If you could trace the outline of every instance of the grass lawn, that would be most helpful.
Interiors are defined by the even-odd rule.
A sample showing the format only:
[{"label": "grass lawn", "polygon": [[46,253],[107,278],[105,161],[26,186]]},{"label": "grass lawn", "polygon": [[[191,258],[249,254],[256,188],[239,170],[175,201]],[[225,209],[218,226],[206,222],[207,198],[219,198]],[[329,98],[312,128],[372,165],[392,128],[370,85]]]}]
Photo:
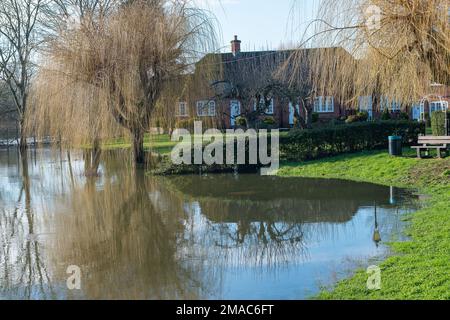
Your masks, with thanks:
[{"label": "grass lawn", "polygon": [[[173,148],[178,142],[172,142],[170,135],[166,134],[154,135],[146,134],[144,140],[144,146],[146,150],[150,150],[155,153],[158,153],[162,155],[169,155]],[[117,139],[112,139],[102,144],[102,149],[105,150],[126,149],[131,148],[131,141],[126,138],[115,138]],[[282,135],[287,135],[286,131],[279,134]],[[209,138],[205,134],[204,138]],[[194,135],[191,137],[194,138]]]},{"label": "grass lawn", "polygon": [[[164,134],[162,135],[146,135],[144,139],[144,146],[146,150],[150,150],[155,153],[158,153],[162,155],[169,154],[174,146],[176,145],[176,142],[172,142],[169,135]],[[107,150],[122,149],[126,149],[131,148],[131,140],[124,138],[116,138],[118,139],[113,139],[107,142],[102,145],[102,149]]]},{"label": "grass lawn", "polygon": [[388,244],[393,250],[394,254],[378,266],[382,269],[382,289],[378,291],[368,291],[366,284],[368,276],[364,270],[357,271],[351,278],[339,282],[332,291],[324,291],[315,298],[322,299],[450,299],[450,158],[444,159],[416,159],[413,152],[407,150],[405,156],[397,158],[389,156],[386,151],[379,151],[346,155],[315,161],[303,163],[285,163],[279,172],[279,176],[294,176],[344,179],[358,181],[364,181],[393,186],[418,188],[421,192],[431,197],[424,203],[424,208],[417,212],[406,217],[410,222],[405,233],[411,240],[407,242],[397,242]]}]

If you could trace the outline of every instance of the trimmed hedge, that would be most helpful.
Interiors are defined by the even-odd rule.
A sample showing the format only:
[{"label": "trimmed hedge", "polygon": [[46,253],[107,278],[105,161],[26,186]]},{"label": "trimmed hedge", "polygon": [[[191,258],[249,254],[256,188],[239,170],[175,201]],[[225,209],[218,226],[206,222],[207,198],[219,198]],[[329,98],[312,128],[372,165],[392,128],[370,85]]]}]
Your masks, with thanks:
[{"label": "trimmed hedge", "polygon": [[346,153],[387,148],[388,146],[388,136],[395,135],[403,136],[403,144],[407,146],[415,144],[419,135],[425,133],[425,126],[423,123],[407,121],[379,121],[377,122],[363,122],[306,130],[293,130],[286,136],[280,136],[280,150],[282,159],[290,161],[298,161],[311,160]]},{"label": "trimmed hedge", "polygon": [[[150,173],[154,175],[176,175],[193,174],[216,173],[232,173],[236,172],[243,173],[255,173],[264,166],[259,161],[259,154],[258,143],[256,147],[258,154],[257,164],[249,164],[250,154],[250,144],[248,140],[245,140],[244,149],[241,149],[236,140],[234,143],[234,148],[235,152],[234,157],[233,164],[226,164],[227,156],[227,144],[223,145],[222,153],[224,164],[218,164],[208,165],[204,163],[202,164],[195,164],[194,158],[195,152],[194,148],[191,149],[191,164],[185,164],[177,165],[173,164],[170,156],[165,156]],[[241,156],[242,155],[241,150],[245,155],[246,164],[238,164],[238,151]],[[268,140],[268,149],[270,152],[271,141],[269,135]],[[205,150],[205,147],[211,144],[207,143],[202,146],[202,154]]]},{"label": "trimmed hedge", "polygon": [[[433,136],[445,136],[449,133],[447,132],[446,131],[446,123],[445,125],[446,117],[446,112],[437,111],[432,113],[431,120],[431,125]],[[450,112],[447,112],[447,116],[449,120],[450,118]]]}]

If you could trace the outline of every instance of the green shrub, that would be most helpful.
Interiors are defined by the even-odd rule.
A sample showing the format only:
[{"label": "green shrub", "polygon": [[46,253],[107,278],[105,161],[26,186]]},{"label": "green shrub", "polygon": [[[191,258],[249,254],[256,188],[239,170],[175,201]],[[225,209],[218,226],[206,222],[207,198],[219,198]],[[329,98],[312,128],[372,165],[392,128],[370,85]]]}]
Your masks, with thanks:
[{"label": "green shrub", "polygon": [[[438,111],[432,113],[431,119],[431,123],[432,133],[435,136],[443,136],[447,135],[445,120],[446,122],[446,112]],[[450,119],[450,112],[447,113],[447,114]]]},{"label": "green shrub", "polygon": [[351,115],[344,121],[348,124],[355,123],[355,122],[359,122],[359,119],[357,115]]},{"label": "green shrub", "polygon": [[278,125],[273,117],[266,117],[258,121],[257,129],[267,129],[269,130],[274,128]]},{"label": "green shrub", "polygon": [[[235,172],[246,173],[256,173],[261,168],[267,166],[261,163],[259,159],[256,164],[250,164],[251,155],[253,155],[253,150],[248,139],[246,139],[244,144],[242,145],[235,140],[234,145],[235,155],[234,153],[232,164],[229,164],[227,158],[227,164],[216,164],[208,165],[204,163],[202,164],[195,164],[195,150],[193,147],[190,152],[191,156],[191,164],[185,164],[177,165],[173,163],[169,156],[166,156],[149,172],[154,175],[173,175],[194,174],[217,173],[231,173]],[[271,151],[271,139],[269,134],[267,138],[268,142],[267,150]],[[243,154],[245,157],[245,164],[239,164],[239,159]],[[226,156],[227,152],[227,144],[223,145],[222,154]],[[202,147],[202,152],[204,152],[206,147],[210,143],[205,143]],[[257,144],[255,151],[259,154],[259,147]]]},{"label": "green shrub", "polygon": [[246,118],[242,117],[237,117],[236,120],[236,125],[243,127],[246,127],[247,126],[247,122]]},{"label": "green shrub", "polygon": [[385,121],[390,120],[391,120],[391,115],[388,109],[385,109],[382,114],[381,116],[381,120]]},{"label": "green shrub", "polygon": [[364,111],[363,112],[359,112],[355,115],[350,115],[345,121],[345,123],[349,124],[357,122],[365,122],[369,119],[369,115],[368,112]]},{"label": "green shrub", "polygon": [[362,111],[364,112],[358,112],[357,115],[358,121],[367,121],[369,119],[369,115],[367,111]]},{"label": "green shrub", "polygon": [[317,123],[319,120],[319,114],[317,113],[312,113],[311,117],[312,115],[311,121],[312,119],[312,123]]},{"label": "green shrub", "polygon": [[195,120],[191,118],[192,119],[184,119],[178,120],[175,126],[178,129],[186,129],[190,131],[191,132],[193,132],[194,128],[194,122]]},{"label": "green shrub", "polygon": [[399,116],[399,120],[410,120],[410,118],[409,114],[405,112],[401,112]]},{"label": "green shrub", "polygon": [[269,125],[275,125],[276,123],[275,119],[272,117],[265,117],[263,121],[264,124]]},{"label": "green shrub", "polygon": [[334,126],[341,125],[345,124],[345,121],[343,121],[340,119],[332,119],[329,123],[330,126]]},{"label": "green shrub", "polygon": [[291,161],[299,161],[310,160],[344,153],[387,148],[388,146],[388,136],[395,134],[402,136],[404,145],[412,145],[416,143],[419,135],[424,133],[425,128],[423,123],[407,121],[395,121],[363,122],[320,128],[309,130],[292,130],[288,135],[280,137],[280,151],[283,159]]}]

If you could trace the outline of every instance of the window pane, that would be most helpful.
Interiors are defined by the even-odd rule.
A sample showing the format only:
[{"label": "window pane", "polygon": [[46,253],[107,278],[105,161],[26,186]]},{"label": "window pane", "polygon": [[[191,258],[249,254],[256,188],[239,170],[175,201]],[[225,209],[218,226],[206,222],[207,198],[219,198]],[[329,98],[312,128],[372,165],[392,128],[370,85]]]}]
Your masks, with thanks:
[{"label": "window pane", "polygon": [[187,115],[187,103],[185,102],[180,102],[179,105],[179,115],[183,116]]},{"label": "window pane", "polygon": [[215,116],[215,108],[216,106],[215,101],[210,101],[209,104],[209,116]]},{"label": "window pane", "polygon": [[274,100],[272,99],[270,104],[269,107],[268,107],[266,112],[269,114],[273,114],[274,112]]},{"label": "window pane", "polygon": [[333,112],[334,110],[334,98],[330,96],[331,97],[327,97],[327,111],[329,112]]},{"label": "window pane", "polygon": [[208,107],[205,101],[201,101],[197,102],[197,112],[198,116],[207,116],[208,114]]},{"label": "window pane", "polygon": [[316,112],[320,112],[319,99],[320,98],[315,98],[314,103],[314,111]]}]

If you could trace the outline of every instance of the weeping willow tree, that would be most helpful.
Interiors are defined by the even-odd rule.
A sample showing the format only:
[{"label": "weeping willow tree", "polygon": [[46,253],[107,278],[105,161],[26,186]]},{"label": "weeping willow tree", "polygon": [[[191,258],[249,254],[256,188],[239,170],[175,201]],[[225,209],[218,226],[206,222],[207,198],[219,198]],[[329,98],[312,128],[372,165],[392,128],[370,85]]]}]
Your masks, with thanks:
[{"label": "weeping willow tree", "polygon": [[[311,61],[314,89],[317,93],[344,97],[347,103],[356,105],[357,97],[371,94],[374,98],[374,107],[380,107],[383,97],[394,98],[404,106],[429,93],[431,83],[450,84],[450,34],[449,23],[448,0],[346,0],[340,1],[322,0],[319,4],[318,18],[311,23],[302,44],[317,47],[341,47],[346,49],[338,52],[323,51]],[[293,59],[299,66],[301,59],[294,55]],[[349,52],[354,59],[349,58]]]},{"label": "weeping willow tree", "polygon": [[154,109],[160,99],[165,95],[170,95],[171,86],[167,85],[173,78],[190,71],[191,64],[204,52],[211,50],[215,42],[214,28],[209,15],[204,11],[189,5],[189,0],[136,0],[120,2],[113,8],[109,8],[107,15],[85,14],[66,28],[61,29],[49,46],[47,62],[38,76],[34,90],[34,108],[29,118],[36,123],[37,131],[41,134],[49,134],[70,145],[82,142],[89,142],[98,147],[100,140],[120,135],[123,130],[131,136],[135,161],[144,164],[144,134],[149,131]]}]

